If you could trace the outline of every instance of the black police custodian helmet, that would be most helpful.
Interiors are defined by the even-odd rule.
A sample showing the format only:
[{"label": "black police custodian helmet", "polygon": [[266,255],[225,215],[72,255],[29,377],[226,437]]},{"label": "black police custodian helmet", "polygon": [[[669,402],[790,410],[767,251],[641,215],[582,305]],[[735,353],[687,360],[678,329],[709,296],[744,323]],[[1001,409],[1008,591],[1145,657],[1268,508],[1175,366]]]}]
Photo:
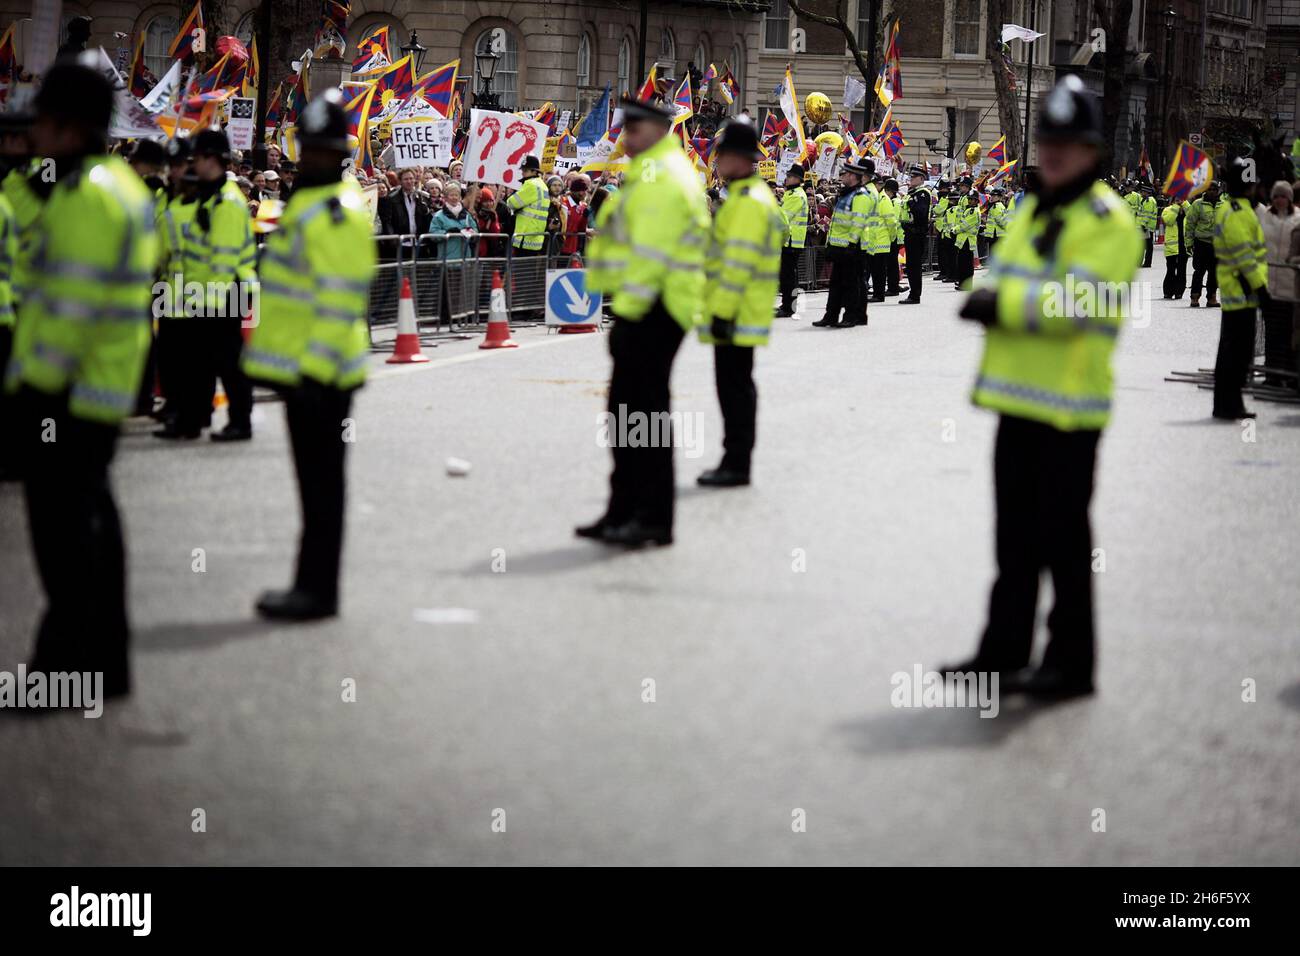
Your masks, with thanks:
[{"label": "black police custodian helmet", "polygon": [[106,136],[111,121],[114,95],[111,85],[101,72],[75,62],[62,62],[55,65],[48,71],[36,97],[35,110],[38,115],[47,116],[61,123],[73,125]]},{"label": "black police custodian helmet", "polygon": [[1086,88],[1079,76],[1071,74],[1062,78],[1048,96],[1041,109],[1035,134],[1040,140],[1081,142],[1097,146],[1105,144],[1102,109],[1099,99]]},{"label": "black police custodian helmet", "polygon": [[624,122],[628,122],[647,119],[666,124],[670,124],[675,116],[675,111],[664,104],[660,98],[654,97],[643,99],[625,97],[620,100],[619,106],[624,114]]},{"label": "black police custodian helmet", "polygon": [[1253,161],[1237,156],[1230,159],[1223,167],[1222,174],[1226,190],[1230,196],[1239,197],[1248,195],[1254,184],[1252,173],[1249,181],[1247,177],[1247,171],[1253,169]]},{"label": "black police custodian helmet", "polygon": [[724,125],[715,147],[715,152],[736,154],[757,162],[764,157],[759,147],[758,133],[752,123],[742,119],[732,119]]},{"label": "black police custodian helmet", "polygon": [[785,175],[785,179],[788,181],[792,179],[798,184],[803,183],[805,178],[805,169],[801,164],[795,163],[790,166]]},{"label": "black police custodian helmet", "polygon": [[168,154],[162,143],[154,140],[143,139],[137,141],[130,155],[131,161],[149,165],[162,165],[168,162]]},{"label": "black police custodian helmet", "polygon": [[182,164],[191,157],[191,145],[189,139],[178,136],[168,139],[164,147],[169,163],[174,166]]},{"label": "black police custodian helmet", "polygon": [[540,161],[537,156],[529,154],[524,157],[520,167],[522,171],[536,171],[540,172]]},{"label": "black police custodian helmet", "polygon": [[342,93],[337,89],[330,89],[314,97],[303,111],[298,123],[298,140],[303,147],[347,153],[349,151],[347,118],[342,105]]},{"label": "black police custodian helmet", "polygon": [[194,156],[211,156],[228,162],[231,155],[229,142],[226,133],[210,129],[206,129],[199,132],[193,139],[192,150]]}]

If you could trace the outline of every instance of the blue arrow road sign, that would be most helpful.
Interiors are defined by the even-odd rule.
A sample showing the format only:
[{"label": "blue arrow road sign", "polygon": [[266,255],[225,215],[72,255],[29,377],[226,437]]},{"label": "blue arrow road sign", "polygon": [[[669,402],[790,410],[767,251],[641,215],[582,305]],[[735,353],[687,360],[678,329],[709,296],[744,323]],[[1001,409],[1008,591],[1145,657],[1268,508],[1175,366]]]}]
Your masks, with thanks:
[{"label": "blue arrow road sign", "polygon": [[586,289],[584,269],[560,269],[547,271],[546,300],[546,323],[550,325],[598,324],[600,319],[601,299],[600,294],[589,294]]}]

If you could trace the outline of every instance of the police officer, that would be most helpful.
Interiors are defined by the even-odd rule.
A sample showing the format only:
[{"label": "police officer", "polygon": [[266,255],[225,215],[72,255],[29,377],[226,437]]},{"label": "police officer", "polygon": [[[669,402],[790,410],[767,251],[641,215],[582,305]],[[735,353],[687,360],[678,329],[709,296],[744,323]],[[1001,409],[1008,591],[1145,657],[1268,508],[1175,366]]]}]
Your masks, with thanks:
[{"label": "police officer", "polygon": [[[609,298],[614,324],[608,339],[614,364],[608,394],[613,460],[608,507],[599,520],[574,530],[578,536],[626,546],[672,543],[675,496],[671,425],[656,427],[669,419],[671,366],[686,331],[694,326],[703,302],[705,249],[710,222],[706,198],[697,173],[670,130],[674,112],[657,100],[623,99],[624,139],[630,163],[622,188],[605,202],[600,218],[605,227],[590,247],[598,290]],[[617,425],[645,422],[659,433],[648,443],[637,441],[634,433]],[[768,289],[768,308],[772,306],[774,289]]]},{"label": "police officer", "polygon": [[780,278],[781,307],[775,314],[779,317],[793,317],[793,294],[798,282],[798,263],[805,247],[808,224],[808,200],[804,187],[805,171],[802,165],[795,163],[786,173],[780,207],[787,229],[787,237],[781,251]]},{"label": "police officer", "polygon": [[879,177],[875,177],[881,181],[863,184],[869,203],[865,224],[861,239],[864,261],[867,265],[866,274],[870,281],[870,295],[864,286],[863,298],[865,316],[865,302],[884,302],[887,286],[889,249],[891,244],[891,234],[885,218],[892,213],[892,206],[880,183],[884,183]]},{"label": "police officer", "polygon": [[1166,274],[1163,285],[1163,297],[1167,300],[1179,300],[1186,287],[1187,238],[1186,229],[1186,206],[1180,198],[1174,197],[1161,213],[1161,218],[1164,225]]},{"label": "police officer", "polygon": [[[1000,413],[994,465],[998,576],[991,594],[988,623],[975,658],[948,670],[1000,672],[1002,692],[1017,691],[1057,698],[1093,692],[1092,541],[1088,515],[1099,435],[1109,419],[1112,391],[1110,361],[1122,317],[1112,298],[1092,287],[1102,283],[1130,284],[1135,277],[1142,243],[1128,206],[1100,181],[1105,141],[1101,105],[1075,75],[1061,80],[1044,101],[1036,132],[1041,185],[1036,195],[1027,196],[1007,232],[980,288],[969,296],[960,314],[987,327],[985,350],[973,397],[975,403]],[[1055,605],[1047,621],[1051,637],[1037,672],[1025,673],[1031,654],[1040,574],[1045,568],[1052,573]],[[1059,297],[1073,288],[1075,299],[1062,309]]]},{"label": "police officer", "polygon": [[1138,222],[1142,230],[1145,249],[1142,267],[1151,267],[1153,254],[1154,238],[1157,230],[1158,214],[1157,202],[1153,194],[1153,188],[1150,183],[1142,182],[1140,186],[1141,197],[1137,210]]},{"label": "police officer", "polygon": [[158,384],[165,401],[161,416],[163,427],[153,433],[160,439],[197,438],[198,432],[190,421],[195,413],[187,408],[188,388],[194,388],[190,369],[195,325],[186,315],[183,295],[186,265],[186,243],[184,239],[193,221],[197,207],[198,176],[194,173],[189,139],[176,136],[166,142],[168,165],[167,179],[168,196],[156,206],[156,221],[159,239],[159,277],[168,293],[154,303],[157,313],[157,333],[155,350]]},{"label": "police officer", "polygon": [[226,133],[204,129],[193,141],[193,166],[199,180],[193,221],[183,234],[186,284],[197,283],[205,289],[203,314],[192,319],[197,345],[188,368],[193,387],[188,393],[194,406],[192,422],[208,419],[218,376],[228,399],[228,424],[223,431],[211,433],[211,440],[225,442],[251,439],[252,388],[239,366],[242,346],[243,311],[251,304],[256,274],[256,249],[247,202],[236,184],[227,177],[231,154]]},{"label": "police officer", "polygon": [[953,227],[956,271],[954,278],[954,285],[960,289],[963,282],[970,280],[974,273],[974,259],[978,234],[980,214],[977,198],[972,189],[972,178],[966,175],[958,181],[958,198],[950,212],[950,221]]},{"label": "police officer", "polygon": [[107,135],[113,108],[113,90],[100,72],[76,62],[58,63],[47,72],[36,100],[37,117],[32,133],[36,153],[53,161],[57,177],[34,176],[29,182],[43,200],[33,227],[42,238],[31,261],[30,284],[23,297],[5,384],[13,399],[33,553],[47,600],[29,672],[102,672],[104,698],[125,695],[130,689],[124,546],[108,474],[121,420],[132,411],[148,345],[147,320],[156,252],[151,194],[124,161],[107,154]]},{"label": "police officer", "polygon": [[899,249],[903,241],[903,235],[901,222],[903,201],[898,197],[899,185],[894,178],[884,180],[881,213],[889,243],[889,250],[884,254],[885,274],[885,284],[884,288],[886,296],[897,296],[901,295],[900,282],[900,269],[898,263]]},{"label": "police officer", "polygon": [[955,271],[955,250],[948,226],[948,213],[953,201],[951,182],[941,179],[938,185],[938,198],[933,210],[933,222],[936,234],[938,269],[935,279],[940,282],[952,282]]},{"label": "police officer", "polygon": [[[550,194],[540,171],[540,162],[536,156],[530,155],[524,157],[520,172],[522,182],[519,189],[506,199],[506,206],[514,214],[514,230],[511,242],[513,258],[543,257],[546,251],[547,227],[551,204]],[[521,283],[530,283],[539,290],[544,284],[544,260],[519,264],[514,267],[516,287]]]},{"label": "police officer", "polygon": [[933,196],[926,184],[926,168],[918,164],[909,168],[909,191],[903,206],[902,224],[904,232],[904,245],[907,251],[906,268],[909,291],[908,297],[900,299],[900,304],[919,304],[921,299],[922,270],[926,262],[927,245]]},{"label": "police officer", "polygon": [[369,286],[377,259],[371,217],[356,181],[342,179],[342,163],[352,150],[340,92],[333,88],[313,99],[303,111],[299,124],[300,164],[293,194],[282,213],[277,230],[268,236],[261,260],[260,315],[242,359],[245,373],[283,392],[301,505],[303,525],[294,583],[288,591],[266,591],[257,602],[257,612],[268,618],[307,620],[336,615],[338,609],[340,564],[345,512],[345,451],[352,439],[350,414],[354,391],[364,383],[369,342],[365,315]]},{"label": "police officer", "polygon": [[1006,210],[1004,202],[1004,189],[997,187],[990,191],[990,201],[985,212],[985,221],[983,229],[983,235],[986,241],[987,254],[991,256],[998,240],[1005,232]]},{"label": "police officer", "polygon": [[762,155],[757,132],[751,123],[735,119],[724,126],[715,145],[717,175],[727,183],[727,197],[714,218],[706,270],[705,308],[700,329],[701,341],[714,345],[716,387],[724,422],[724,454],[721,465],[698,476],[699,485],[721,487],[749,485],[752,450],[755,442],[757,394],[752,375],[755,346],[766,345],[772,322],[772,305],[786,230],[785,219],[769,187],[755,172]]},{"label": "police officer", "polygon": [[827,240],[827,255],[831,268],[824,316],[812,325],[829,328],[846,328],[867,322],[866,304],[863,300],[863,277],[865,257],[862,242],[874,202],[863,186],[863,177],[874,173],[874,161],[865,158],[861,164],[847,163],[841,171],[841,190],[834,204]]},{"label": "police officer", "polygon": [[1217,206],[1213,241],[1219,290],[1222,295],[1221,331],[1216,361],[1213,415],[1216,419],[1235,420],[1255,417],[1243,406],[1242,391],[1253,356],[1256,328],[1256,307],[1270,305],[1267,283],[1267,256],[1262,228],[1249,199],[1254,182],[1246,180],[1253,163],[1235,156],[1225,168],[1228,199]]},{"label": "police officer", "polygon": [[1207,296],[1206,307],[1213,308],[1219,305],[1216,297],[1217,279],[1214,239],[1216,213],[1220,203],[1220,184],[1213,180],[1204,194],[1190,203],[1185,224],[1185,231],[1190,231],[1192,243],[1192,274],[1190,307],[1199,307],[1203,278]]}]

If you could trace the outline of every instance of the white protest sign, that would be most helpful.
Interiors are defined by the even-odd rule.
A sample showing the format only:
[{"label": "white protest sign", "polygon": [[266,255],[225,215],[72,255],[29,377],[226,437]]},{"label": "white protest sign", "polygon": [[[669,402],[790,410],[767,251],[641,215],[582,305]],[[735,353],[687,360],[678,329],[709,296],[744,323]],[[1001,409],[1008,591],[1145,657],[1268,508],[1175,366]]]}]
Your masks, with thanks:
[{"label": "white protest sign", "polygon": [[251,97],[233,97],[229,102],[230,111],[227,132],[231,147],[242,151],[252,149],[254,144],[254,129],[256,122],[256,99]]},{"label": "white protest sign", "polygon": [[115,91],[112,118],[109,131],[110,138],[122,139],[150,138],[161,135],[162,131],[151,113],[147,110],[125,89]]},{"label": "white protest sign", "polygon": [[391,123],[391,144],[394,150],[393,167],[400,169],[422,166],[446,167],[450,164],[453,132],[453,122],[444,119],[406,118],[399,117]]},{"label": "white protest sign", "polygon": [[832,178],[838,148],[832,144],[827,144],[821,147],[813,170],[818,179]]},{"label": "white protest sign", "polygon": [[579,160],[575,157],[567,157],[556,155],[553,169],[553,173],[562,176],[570,170],[580,168]]},{"label": "white protest sign", "polygon": [[777,182],[783,183],[786,175],[789,170],[799,158],[800,154],[797,150],[783,150],[777,164],[777,173],[776,178]]},{"label": "white protest sign", "polygon": [[557,134],[568,129],[572,118],[572,110],[566,109],[560,115],[556,126]]},{"label": "white protest sign", "polygon": [[541,160],[548,132],[547,126],[513,114],[472,109],[469,136],[463,158],[465,174],[469,180],[490,184],[498,184],[517,188],[521,180],[519,167],[525,157],[531,155]]}]

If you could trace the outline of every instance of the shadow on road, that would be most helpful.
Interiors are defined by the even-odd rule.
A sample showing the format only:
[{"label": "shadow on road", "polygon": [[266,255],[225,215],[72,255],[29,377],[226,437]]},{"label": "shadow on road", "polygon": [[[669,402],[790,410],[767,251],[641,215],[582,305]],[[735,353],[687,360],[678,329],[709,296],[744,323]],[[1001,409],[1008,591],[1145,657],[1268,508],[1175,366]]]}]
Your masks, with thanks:
[{"label": "shadow on road", "polygon": [[846,736],[852,749],[863,756],[907,753],[918,750],[956,748],[991,748],[999,746],[1014,732],[1027,725],[1032,718],[1059,705],[1037,703],[1021,699],[1002,701],[997,717],[983,718],[975,708],[898,708],[889,712],[842,724],[837,729]]},{"label": "shadow on road", "polygon": [[[539,575],[562,573],[609,561],[625,555],[639,553],[636,549],[606,546],[594,542],[590,544],[574,544],[563,547],[521,554],[511,554],[507,556],[507,569],[510,574]],[[469,565],[450,572],[462,577],[493,576],[498,573],[493,570],[491,562],[478,559]]]},{"label": "shadow on road", "polygon": [[282,626],[251,617],[239,619],[220,621],[164,623],[136,629],[132,636],[133,649],[149,651],[181,651],[211,648],[236,640],[263,636]]},{"label": "shadow on road", "polygon": [[1300,681],[1284,689],[1279,695],[1279,699],[1284,705],[1296,710],[1300,710]]}]

